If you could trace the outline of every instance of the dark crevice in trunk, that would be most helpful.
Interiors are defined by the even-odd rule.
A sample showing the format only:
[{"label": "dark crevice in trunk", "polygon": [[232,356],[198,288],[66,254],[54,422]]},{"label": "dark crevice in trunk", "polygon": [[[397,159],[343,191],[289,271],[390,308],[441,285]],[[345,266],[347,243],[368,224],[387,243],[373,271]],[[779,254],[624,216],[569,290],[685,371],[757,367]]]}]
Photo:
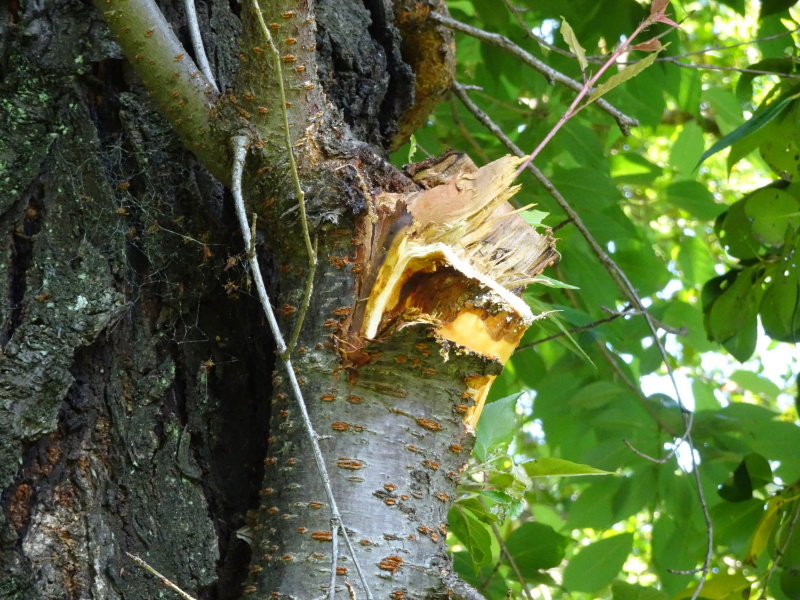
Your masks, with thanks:
[{"label": "dark crevice in trunk", "polygon": [[361,5],[343,0],[324,0],[317,3],[317,53],[319,78],[329,100],[341,111],[355,138],[369,143],[384,153],[394,135],[399,116],[413,101],[413,74],[400,55],[400,36],[392,22],[392,13],[382,0],[365,0]]},{"label": "dark crevice in trunk", "polygon": [[0,339],[0,346],[6,346],[24,319],[26,300],[25,295],[28,290],[27,277],[27,271],[31,266],[33,254],[34,237],[39,233],[44,216],[44,205],[41,197],[43,189],[37,184],[29,192],[25,200],[20,222],[16,226],[11,235],[11,263],[8,268],[9,286],[8,297],[9,309],[9,315]]},{"label": "dark crevice in trunk", "polygon": [[412,105],[414,98],[414,75],[410,66],[404,62],[401,55],[400,46],[401,37],[393,22],[392,9],[388,0],[363,0],[364,5],[373,18],[369,30],[372,38],[378,42],[384,50],[387,61],[386,69],[389,75],[388,87],[380,109],[378,118],[383,147],[387,148],[397,133],[397,123],[402,113]]}]

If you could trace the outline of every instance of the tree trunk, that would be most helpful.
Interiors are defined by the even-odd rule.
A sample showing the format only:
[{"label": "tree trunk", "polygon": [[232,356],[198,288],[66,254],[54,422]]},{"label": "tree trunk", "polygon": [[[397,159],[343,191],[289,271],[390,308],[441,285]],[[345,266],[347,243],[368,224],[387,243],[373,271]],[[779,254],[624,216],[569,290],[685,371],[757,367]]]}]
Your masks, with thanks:
[{"label": "tree trunk", "polygon": [[[148,45],[166,31],[148,29],[131,43],[145,49],[127,51],[126,24],[114,24],[116,2],[97,2],[132,60],[126,62],[97,9],[79,0],[14,1],[0,8],[0,216],[3,236],[0,389],[0,599],[140,599],[166,595],[157,580],[131,563],[124,552],[137,554],[197,598],[317,598],[328,593],[333,543],[330,510],[298,406],[275,359],[274,346],[251,284],[229,195],[229,135],[245,130],[251,141],[244,188],[249,207],[258,213],[258,251],[269,292],[287,338],[301,311],[310,267],[282,135],[275,74],[249,4],[197,1],[200,25],[223,96],[217,99],[198,86],[163,91],[147,79],[149,61],[174,60],[176,81],[193,72],[183,54],[150,58]],[[343,599],[345,581],[367,598],[353,567],[358,560],[374,598],[439,597],[458,587],[445,554],[446,516],[472,444],[471,430],[488,387],[531,319],[513,295],[554,257],[549,239],[529,233],[505,205],[515,162],[484,170],[440,160],[402,174],[384,161],[385,152],[415,129],[448,85],[453,52],[446,35],[423,21],[432,3],[337,0],[264,2],[262,7],[282,55],[291,135],[318,261],[309,308],[292,358],[355,556],[340,545],[336,593]],[[191,48],[180,3],[161,2],[160,7],[184,47]],[[238,538],[251,510],[252,547]],[[188,130],[186,120],[196,117],[211,124]],[[536,249],[509,258],[522,243]],[[504,183],[488,194],[489,180]]]}]

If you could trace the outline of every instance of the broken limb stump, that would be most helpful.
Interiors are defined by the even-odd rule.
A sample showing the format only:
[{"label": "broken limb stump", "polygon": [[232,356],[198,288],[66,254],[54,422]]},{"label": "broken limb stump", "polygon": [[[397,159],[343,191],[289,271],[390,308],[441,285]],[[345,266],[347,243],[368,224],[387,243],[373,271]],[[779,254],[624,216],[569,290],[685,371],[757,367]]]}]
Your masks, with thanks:
[{"label": "broken limb stump", "polygon": [[[343,523],[356,544],[359,563],[370,574],[373,597],[422,597],[446,591],[450,563],[445,552],[446,518],[474,442],[473,431],[490,386],[535,316],[518,296],[527,284],[557,257],[550,234],[536,233],[507,202],[519,187],[512,184],[520,159],[506,157],[478,169],[467,159],[446,155],[443,162],[460,162],[445,174],[423,171],[414,189],[401,193],[378,193],[368,200],[373,204],[356,217],[351,257],[319,261],[322,273],[315,289],[340,289],[334,297],[316,296],[316,313],[326,317],[303,331],[297,363],[308,408],[326,458]],[[276,374],[270,447],[254,543],[249,590],[260,597],[294,595],[290,590],[305,589],[315,597],[327,593],[330,571],[331,530],[319,476],[312,467],[308,444],[281,375]],[[337,582],[357,586],[350,556],[339,555]],[[327,250],[344,245],[343,230],[333,231],[324,243]]]}]

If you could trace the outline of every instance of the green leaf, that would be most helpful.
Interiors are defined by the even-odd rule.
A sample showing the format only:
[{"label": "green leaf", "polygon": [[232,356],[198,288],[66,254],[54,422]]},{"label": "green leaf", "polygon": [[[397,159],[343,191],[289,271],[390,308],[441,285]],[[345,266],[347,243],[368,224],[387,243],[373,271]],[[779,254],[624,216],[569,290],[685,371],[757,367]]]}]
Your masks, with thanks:
[{"label": "green leaf", "polygon": [[772,279],[765,292],[759,310],[763,327],[767,335],[776,340],[794,343],[800,341],[800,269],[792,265],[796,259],[790,259],[786,257],[779,264],[777,269],[772,270],[771,275]]},{"label": "green leaf", "polygon": [[515,561],[521,573],[525,577],[536,575],[540,570],[552,568],[558,566],[563,560],[568,539],[557,533],[550,526],[535,522],[526,522],[512,532],[505,541],[505,546]]},{"label": "green leaf", "polygon": [[549,215],[549,213],[537,210],[528,209],[530,210],[521,211],[520,215],[529,225],[534,226],[538,226],[542,225],[542,221]]},{"label": "green leaf", "polygon": [[776,400],[781,390],[773,381],[764,376],[752,371],[736,370],[730,375],[730,379],[743,388],[758,396],[762,396],[766,399]]},{"label": "green leaf", "polygon": [[764,500],[754,499],[736,503],[724,502],[717,504],[710,509],[710,513],[714,528],[715,542],[724,547],[731,553],[743,560],[750,543],[751,538],[764,512]]},{"label": "green leaf", "polygon": [[649,185],[655,180],[663,174],[663,169],[659,167],[640,154],[633,152],[621,152],[610,156],[611,170],[611,176],[618,184]]},{"label": "green leaf", "polygon": [[773,14],[787,10],[793,6],[798,0],[762,0],[759,18],[760,19]]},{"label": "green leaf", "polygon": [[612,600],[669,600],[669,597],[664,593],[656,589],[635,584],[628,583],[620,580],[614,580],[612,583]]},{"label": "green leaf", "polygon": [[576,286],[571,285],[551,278],[540,274],[533,279],[532,283],[541,284],[545,285],[552,288],[571,289],[575,290],[580,289]]},{"label": "green leaf", "polygon": [[704,221],[713,220],[725,210],[725,205],[716,202],[711,192],[703,185],[695,181],[688,181],[684,180],[673,183],[664,190],[665,199],[671,204],[687,212],[692,216]]},{"label": "green leaf", "polygon": [[695,403],[695,411],[712,410],[716,410],[720,408],[720,404],[714,393],[718,389],[718,385],[708,383],[699,379],[692,380],[692,393]]},{"label": "green leaf", "polygon": [[745,213],[752,222],[752,228],[754,237],[765,244],[777,247],[783,244],[789,229],[795,231],[800,223],[800,206],[795,198],[787,192],[774,188],[764,188],[749,196],[744,207]]},{"label": "green leaf", "polygon": [[566,567],[563,574],[563,585],[569,592],[580,592],[593,593],[599,591],[610,583],[620,571],[632,548],[633,542],[633,536],[630,532],[602,539],[583,548],[575,555]]},{"label": "green leaf", "polygon": [[580,65],[581,71],[584,72],[588,66],[588,62],[586,58],[585,51],[578,41],[576,36],[572,28],[562,15],[562,21],[560,30],[563,37],[569,48],[576,56]]},{"label": "green leaf", "polygon": [[800,167],[800,149],[797,144],[795,127],[800,113],[797,109],[797,104],[793,104],[792,109],[783,115],[773,133],[760,145],[759,149],[762,157],[776,175],[787,181],[794,181]]},{"label": "green leaf", "polygon": [[733,144],[755,133],[767,125],[773,120],[783,115],[787,109],[794,100],[796,96],[790,96],[768,105],[758,111],[747,121],[739,127],[719,140],[703,153],[695,168],[701,164],[709,157],[729,147]]},{"label": "green leaf", "polygon": [[[755,350],[757,335],[757,308],[761,299],[760,274],[757,268],[750,268],[710,280],[703,289],[704,303],[705,325],[709,338],[722,344],[740,362],[747,360]],[[713,301],[707,304],[706,299],[712,297]]]},{"label": "green leaf", "polygon": [[476,430],[475,455],[479,462],[485,461],[490,451],[503,452],[513,439],[517,429],[515,408],[520,394],[518,393],[484,405]]},{"label": "green leaf", "polygon": [[537,477],[558,476],[567,477],[587,475],[614,475],[615,473],[594,468],[588,465],[581,464],[558,458],[541,458],[524,463],[521,465],[530,477]]},{"label": "green leaf", "polygon": [[735,203],[717,220],[716,229],[721,243],[728,254],[739,259],[757,258],[763,251],[763,247],[753,235],[751,220],[747,217],[744,209],[747,197]]},{"label": "green leaf", "polygon": [[685,281],[691,285],[696,285],[704,283],[717,275],[715,268],[717,261],[711,253],[707,243],[701,240],[696,236],[685,236],[680,242],[676,262],[682,273]]},{"label": "green leaf", "polygon": [[[796,570],[800,570],[800,528],[796,525],[792,526],[792,519],[798,509],[798,501],[796,494],[793,501],[786,499],[784,513],[787,517],[792,514],[792,518],[784,518],[783,523],[778,534],[777,543],[783,550],[778,564],[785,569]],[[794,495],[797,489],[787,490],[784,494],[790,493]]]},{"label": "green leaf", "polygon": [[631,79],[640,73],[654,62],[661,50],[666,49],[666,45],[658,52],[654,52],[650,53],[644,58],[638,62],[628,65],[599,85],[589,98],[587,104],[591,103],[621,84]]},{"label": "green leaf", "polygon": [[781,510],[785,504],[785,500],[779,496],[774,496],[767,501],[766,509],[752,537],[745,561],[748,564],[754,564],[757,559],[763,552],[771,538]]},{"label": "green leaf", "polygon": [[781,590],[789,600],[800,600],[800,569],[785,569],[781,569],[781,573],[779,581]]},{"label": "green leaf", "polygon": [[[663,513],[657,520],[653,528],[652,547],[653,562],[659,575],[664,591],[671,596],[684,588],[691,579],[686,575],[674,573],[673,570],[686,570],[695,568],[697,559],[701,560],[705,551],[700,540],[702,536],[686,519],[687,514],[675,511],[675,518]],[[666,507],[668,511],[672,507]]]},{"label": "green leaf", "polygon": [[459,10],[469,17],[475,17],[475,9],[471,0],[448,0],[448,8],[451,12],[454,9]]},{"label": "green leaf", "polygon": [[591,485],[581,491],[577,499],[570,505],[567,522],[567,528],[572,529],[594,529],[600,531],[607,529],[619,521],[617,507],[623,484],[623,479],[618,477],[605,477],[595,479]]},{"label": "green leaf", "polygon": [[450,531],[454,534],[469,553],[476,571],[480,567],[489,563],[492,558],[491,533],[487,526],[483,523],[469,510],[455,504],[448,513],[448,520]]},{"label": "green leaf", "polygon": [[758,489],[773,481],[772,472],[768,461],[758,453],[750,453],[741,461],[729,479],[719,487],[718,493],[721,497],[729,502],[739,502],[749,500],[753,497],[753,490]]},{"label": "green leaf", "polygon": [[605,161],[604,149],[599,137],[595,131],[573,119],[565,123],[559,134],[557,143],[564,147],[575,161],[574,166],[605,169],[604,165]]},{"label": "green leaf", "polygon": [[703,153],[704,145],[703,133],[699,126],[694,121],[690,121],[681,127],[679,134],[673,143],[669,159],[670,165],[677,171],[676,179],[693,179],[693,173],[698,165],[697,158]]},{"label": "green leaf", "polygon": [[[751,583],[743,574],[739,573],[730,574],[726,573],[718,573],[705,581],[700,593],[700,597],[709,600],[728,600],[731,598],[748,598],[750,593],[748,593]],[[696,583],[675,596],[673,600],[681,600],[684,598],[691,598],[697,588]]]},{"label": "green leaf", "polygon": [[743,124],[744,120],[741,106],[734,94],[726,88],[715,86],[703,90],[701,98],[709,104],[714,119],[722,134],[728,134]]}]

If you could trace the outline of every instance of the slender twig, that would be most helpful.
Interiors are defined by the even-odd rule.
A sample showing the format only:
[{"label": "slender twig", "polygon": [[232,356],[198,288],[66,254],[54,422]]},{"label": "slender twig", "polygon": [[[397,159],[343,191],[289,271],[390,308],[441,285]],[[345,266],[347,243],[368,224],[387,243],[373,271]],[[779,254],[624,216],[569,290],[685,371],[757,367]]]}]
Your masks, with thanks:
[{"label": "slender twig", "polygon": [[[543,173],[530,161],[526,166],[564,211],[590,246],[602,265],[615,282],[619,289],[636,310],[641,311],[665,365],[681,412],[685,433],[674,446],[670,456],[676,452],[680,443],[685,442],[689,446],[697,492],[707,529],[707,553],[701,570],[702,576],[697,588],[690,600],[696,600],[708,575],[713,551],[713,528],[708,508],[699,478],[699,466],[694,456],[695,449],[691,434],[693,423],[693,414],[687,409],[680,393],[668,355],[658,335],[658,328],[676,334],[680,331],[658,322],[645,308],[634,287],[625,274],[603,249],[591,234],[578,214]],[[456,81],[453,85],[453,90],[469,111],[507,147],[518,156],[525,156],[522,151],[488,115],[475,105],[460,85]],[[638,455],[656,462],[661,460],[649,457],[643,453],[636,451]]]},{"label": "slender twig", "polygon": [[185,11],[187,16],[188,25],[193,48],[198,66],[214,90],[219,94],[219,89],[216,82],[208,61],[199,27],[194,0],[184,0]]},{"label": "slender twig", "polygon": [[267,41],[267,45],[273,57],[279,91],[281,112],[283,121],[284,139],[288,161],[298,203],[302,231],[308,257],[309,271],[303,300],[290,342],[285,351],[287,359],[296,346],[313,291],[313,280],[317,266],[316,243],[312,244],[310,236],[303,191],[301,185],[294,155],[288,116],[285,88],[283,80],[282,63],[280,55],[274,43],[270,32],[263,17],[258,0],[252,0],[254,10],[264,35]]},{"label": "slender twig", "polygon": [[331,519],[332,544],[331,555],[331,571],[329,592],[328,596],[329,600],[334,600],[335,593],[338,557],[338,536],[341,523],[335,519]]},{"label": "slender twig", "polygon": [[731,49],[742,46],[755,44],[780,38],[789,35],[791,35],[800,31],[800,25],[797,28],[776,34],[750,40],[744,42],[740,42],[728,45],[720,45],[711,47],[701,50],[688,52],[681,54],[675,55],[670,58],[683,58],[695,55],[700,55],[718,51],[722,51]]},{"label": "slender twig", "polygon": [[[701,69],[715,71],[727,71],[741,73],[747,73],[757,75],[772,75],[780,78],[795,79],[800,79],[800,74],[782,73],[781,72],[726,66],[713,65],[704,63],[684,63],[673,57],[668,56],[656,58],[655,62],[668,63],[684,68]],[[622,61],[617,64],[624,65],[634,64],[640,61]]]},{"label": "slender twig", "polygon": [[553,334],[544,338],[538,339],[526,344],[518,346],[517,351],[520,351],[531,348],[540,344],[554,340],[564,336],[579,333],[593,329],[599,326],[613,321],[621,317],[637,315],[642,314],[637,311],[626,310],[614,312],[608,317],[593,321],[585,325],[576,327],[572,329]]},{"label": "slender twig", "polygon": [[[728,50],[743,46],[752,45],[763,42],[777,39],[800,32],[800,27],[776,34],[727,45],[719,45],[700,50],[682,53],[666,57],[658,57],[655,62],[671,62],[683,58],[715,52]],[[550,50],[571,58],[577,58],[576,54],[549,43],[534,34],[518,13],[522,11],[517,7],[513,6],[509,0],[504,0],[510,11],[529,36],[533,38],[538,44]],[[607,55],[586,55],[587,62],[602,64],[607,60]],[[675,62],[681,66],[691,66],[684,63]],[[632,63],[619,63],[623,65]]]},{"label": "slender twig", "polygon": [[591,98],[586,102],[582,104],[583,100],[588,96],[593,93],[593,89],[601,77],[611,66],[616,64],[618,58],[630,48],[633,40],[641,33],[657,21],[658,13],[653,13],[639,24],[636,28],[612,53],[608,58],[597,70],[588,77],[568,108],[517,170],[520,172],[534,160],[539,153],[549,142],[566,122],[591,103]]},{"label": "slender twig", "polygon": [[196,600],[196,599],[184,591],[166,577],[160,573],[138,556],[127,552],[125,554],[141,568],[149,572],[160,579],[160,582],[173,590],[185,600]]},{"label": "slender twig", "polygon": [[[295,373],[291,362],[291,358],[267,294],[255,252],[248,252],[251,272],[258,295],[276,344],[277,351],[288,377],[292,393],[300,410],[303,422],[330,507],[332,518],[341,524],[341,515],[334,496],[330,480],[319,444],[319,436],[314,429]],[[242,178],[247,149],[247,138],[241,135],[232,137],[234,156],[231,188],[245,248],[251,249],[252,239],[248,223],[242,191]],[[367,599],[372,600],[372,595],[365,576],[357,558],[355,551],[345,526],[340,527],[353,560],[354,565],[364,588]]]},{"label": "slender twig", "polygon": [[258,0],[252,0],[255,13],[274,59],[274,65],[279,91],[281,110],[283,120],[284,138],[291,173],[299,208],[303,233],[310,264],[316,263],[316,257],[309,232],[304,200],[304,193],[301,187],[294,155],[288,118],[287,105],[282,69],[282,63],[280,55],[273,41],[271,34],[263,17]]},{"label": "slender twig", "polygon": [[508,0],[504,0],[505,4],[509,11],[528,36],[535,40],[539,45],[549,50],[575,59],[576,57],[573,53],[558,47],[549,43],[541,37],[536,35],[520,15],[523,10],[515,6]]},{"label": "slender twig", "polygon": [[[550,67],[520,47],[504,36],[494,33],[484,31],[434,12],[430,16],[434,20],[446,26],[497,46],[522,60],[526,64],[543,75],[551,84],[559,83],[574,91],[579,92],[584,88],[583,84]],[[613,117],[624,135],[629,135],[632,127],[638,126],[638,121],[626,115],[601,98],[595,103],[603,110]]]},{"label": "slender twig", "polygon": [[[545,189],[556,201],[586,240],[604,268],[610,275],[629,303],[638,311],[646,314],[646,310],[634,287],[625,274],[595,239],[578,214],[569,204],[552,183],[535,165],[529,164],[528,168]],[[455,83],[452,89],[465,106],[476,118],[480,122],[508,148],[519,157],[525,156],[524,152],[492,121],[490,117],[471,100],[460,84]],[[680,330],[658,322],[658,328],[673,334],[679,334]]]},{"label": "slender twig", "polygon": [[[500,530],[496,523],[492,521],[491,525],[493,532],[501,550],[515,574],[522,588],[523,592],[528,600],[534,600],[528,586],[526,580],[522,574],[513,556],[508,550]],[[488,508],[483,498],[478,497],[479,502],[488,513]]]},{"label": "slender twig", "polygon": [[[306,284],[304,292],[303,300],[300,307],[296,323],[293,329],[292,335],[286,351],[290,356],[297,344],[301,331],[302,325],[309,307],[313,289],[313,284],[317,266],[317,261],[315,260],[309,264],[309,270],[306,276]],[[317,238],[315,235],[313,246],[314,256],[316,256],[317,246]]]}]

